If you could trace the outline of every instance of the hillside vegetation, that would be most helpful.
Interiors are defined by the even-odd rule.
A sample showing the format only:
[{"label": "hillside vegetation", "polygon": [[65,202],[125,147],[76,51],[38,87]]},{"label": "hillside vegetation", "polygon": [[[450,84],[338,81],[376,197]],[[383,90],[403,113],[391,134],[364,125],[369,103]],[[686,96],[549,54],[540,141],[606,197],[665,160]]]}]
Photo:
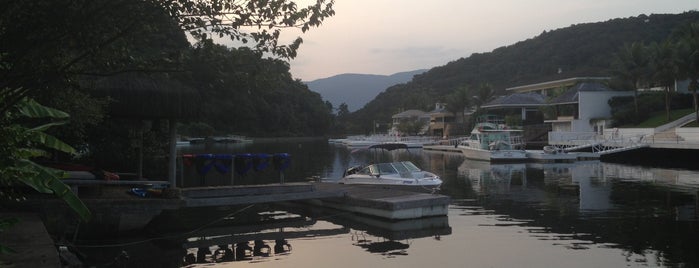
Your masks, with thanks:
[{"label": "hillside vegetation", "polygon": [[612,76],[612,59],[624,44],[635,42],[650,43],[664,41],[677,27],[699,20],[699,12],[692,11],[679,14],[664,14],[642,15],[635,17],[614,19],[603,22],[579,24],[557,30],[545,31],[535,37],[485,53],[475,53],[465,58],[461,58],[416,76],[409,83],[393,86],[380,94],[363,108],[351,114],[349,121],[353,132],[362,133],[371,128],[373,120],[389,123],[392,115],[405,109],[414,109],[431,110],[435,102],[444,102],[446,96],[463,86],[474,88],[486,82],[491,85],[496,94],[504,94],[506,88],[521,85],[573,77]]}]

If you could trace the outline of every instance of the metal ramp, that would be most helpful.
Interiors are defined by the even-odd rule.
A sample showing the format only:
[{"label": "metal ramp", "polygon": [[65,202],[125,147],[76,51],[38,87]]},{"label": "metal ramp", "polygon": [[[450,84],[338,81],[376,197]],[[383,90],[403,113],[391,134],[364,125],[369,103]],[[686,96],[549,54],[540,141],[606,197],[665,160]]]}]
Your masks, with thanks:
[{"label": "metal ramp", "polygon": [[648,143],[644,142],[644,136],[642,135],[626,138],[610,138],[599,140],[590,141],[582,144],[577,144],[557,145],[555,146],[566,152],[570,152],[585,149],[590,149],[593,154],[604,155],[616,153],[633,150],[641,148],[648,147]]},{"label": "metal ramp", "polygon": [[627,151],[648,147],[650,145],[643,143],[635,143],[637,144],[632,144],[624,145],[620,146],[612,144],[600,144],[593,146],[592,147],[593,152],[599,154],[600,156],[603,155],[611,154],[616,153]]}]

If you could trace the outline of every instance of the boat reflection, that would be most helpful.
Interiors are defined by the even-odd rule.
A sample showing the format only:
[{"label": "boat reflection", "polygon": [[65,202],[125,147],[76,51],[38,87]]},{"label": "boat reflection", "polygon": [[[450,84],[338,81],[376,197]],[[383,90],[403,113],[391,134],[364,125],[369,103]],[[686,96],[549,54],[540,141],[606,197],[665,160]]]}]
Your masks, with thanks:
[{"label": "boat reflection", "polygon": [[404,220],[389,220],[368,216],[340,211],[330,208],[295,206],[286,208],[314,218],[321,218],[330,223],[348,228],[352,231],[350,237],[353,245],[363,248],[368,252],[387,256],[408,255],[409,242],[414,239],[433,238],[435,242],[440,240],[442,236],[450,235],[453,232],[447,216],[441,216]]},{"label": "boat reflection", "polygon": [[[368,252],[390,256],[407,255],[411,239],[428,238],[433,237],[437,242],[442,236],[451,234],[451,229],[446,216],[397,221],[391,221],[328,209],[315,208],[311,209],[307,206],[290,204],[280,205],[280,210],[266,213],[274,217],[266,216],[267,221],[246,225],[209,227],[191,233],[188,237],[178,240],[187,253],[182,259],[182,266],[197,267],[214,263],[231,262],[260,262],[276,260],[281,256],[291,254],[293,240],[342,235],[349,235],[353,245],[363,248]],[[314,219],[323,218],[322,223]]]}]

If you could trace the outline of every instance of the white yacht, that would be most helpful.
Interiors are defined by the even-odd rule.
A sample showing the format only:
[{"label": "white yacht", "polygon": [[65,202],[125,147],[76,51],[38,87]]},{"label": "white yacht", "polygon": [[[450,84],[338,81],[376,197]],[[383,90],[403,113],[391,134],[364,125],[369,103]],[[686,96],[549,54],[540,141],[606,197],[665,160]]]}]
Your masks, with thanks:
[{"label": "white yacht", "polygon": [[461,150],[465,157],[471,159],[495,162],[514,162],[527,160],[526,150],[516,148],[516,146],[521,146],[521,137],[512,133],[519,133],[519,130],[508,129],[505,125],[503,121],[491,116],[482,116],[472,131],[470,138],[461,142],[457,147]]}]

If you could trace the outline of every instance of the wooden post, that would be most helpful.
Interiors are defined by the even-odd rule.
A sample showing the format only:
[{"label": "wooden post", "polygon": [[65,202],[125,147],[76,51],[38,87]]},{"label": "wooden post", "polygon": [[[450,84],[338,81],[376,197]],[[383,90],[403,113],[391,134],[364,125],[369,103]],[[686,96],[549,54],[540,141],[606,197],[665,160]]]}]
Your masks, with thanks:
[{"label": "wooden post", "polygon": [[171,188],[177,188],[176,181],[176,154],[177,132],[177,121],[171,118],[169,121],[169,135],[170,141],[169,147],[168,170],[168,179]]},{"label": "wooden post", "polygon": [[235,172],[235,155],[232,155],[231,158],[231,186],[235,185],[234,184]]}]

